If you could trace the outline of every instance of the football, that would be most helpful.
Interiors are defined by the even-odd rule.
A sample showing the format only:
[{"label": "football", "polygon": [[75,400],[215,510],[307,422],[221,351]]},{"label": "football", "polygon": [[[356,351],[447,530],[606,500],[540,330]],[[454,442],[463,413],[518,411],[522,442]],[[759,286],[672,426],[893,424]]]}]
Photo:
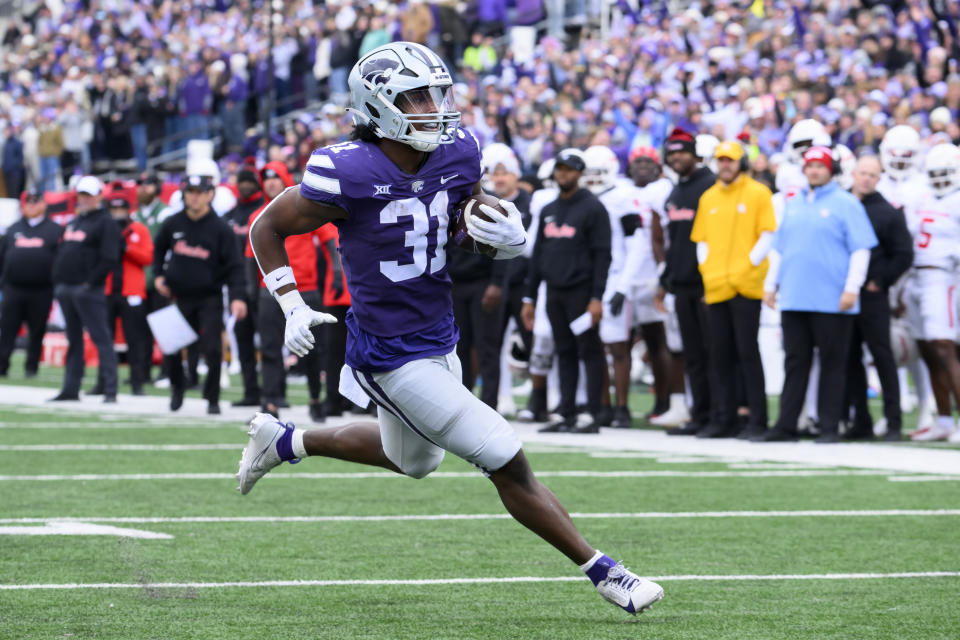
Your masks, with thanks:
[{"label": "football", "polygon": [[471,216],[476,216],[484,220],[489,220],[488,216],[479,208],[480,203],[487,205],[506,215],[506,211],[499,205],[499,199],[494,196],[484,193],[472,194],[454,206],[450,228],[450,236],[454,244],[467,251],[475,251],[492,257],[496,257],[497,249],[488,245],[475,242],[467,230],[466,221]]}]

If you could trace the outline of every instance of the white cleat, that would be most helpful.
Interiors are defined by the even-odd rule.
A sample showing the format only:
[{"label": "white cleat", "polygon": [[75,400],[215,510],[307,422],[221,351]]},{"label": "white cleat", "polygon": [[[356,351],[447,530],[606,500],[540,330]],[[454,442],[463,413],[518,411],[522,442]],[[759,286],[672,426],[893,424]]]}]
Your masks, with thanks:
[{"label": "white cleat", "polygon": [[948,437],[947,441],[951,443],[960,444],[960,428],[954,430],[952,434]]},{"label": "white cleat", "polygon": [[283,462],[276,450],[276,444],[279,439],[290,427],[286,426],[271,415],[258,412],[251,421],[248,433],[250,437],[248,442],[242,453],[236,477],[239,481],[238,490],[245,496],[253,487],[255,483],[269,471]]},{"label": "white cleat", "polygon": [[662,599],[664,595],[663,588],[658,584],[638,576],[618,563],[608,570],[607,577],[596,585],[598,591],[604,599],[620,607],[629,613],[636,615],[651,608],[653,604]]},{"label": "white cleat", "polygon": [[690,421],[690,415],[686,406],[682,405],[673,404],[667,411],[662,414],[653,417],[649,419],[650,424],[657,426],[671,427],[676,426],[680,426]]},{"label": "white cleat", "polygon": [[910,434],[910,439],[913,441],[929,442],[936,441],[945,441],[956,433],[955,431],[944,427],[935,422],[933,424],[920,428]]}]

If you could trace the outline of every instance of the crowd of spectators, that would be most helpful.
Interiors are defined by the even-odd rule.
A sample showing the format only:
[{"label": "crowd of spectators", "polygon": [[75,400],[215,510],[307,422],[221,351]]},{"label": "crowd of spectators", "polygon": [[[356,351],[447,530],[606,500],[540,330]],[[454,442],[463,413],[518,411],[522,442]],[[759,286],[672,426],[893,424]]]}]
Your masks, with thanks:
[{"label": "crowd of spectators", "polygon": [[[259,164],[279,159],[302,165],[311,148],[346,137],[351,123],[343,111],[347,72],[360,54],[395,38],[425,43],[442,54],[454,71],[464,126],[475,132],[482,144],[501,140],[514,148],[526,173],[566,146],[610,145],[625,163],[629,149],[648,144],[659,148],[674,125],[727,140],[748,131],[750,160],[758,177],[768,176],[791,123],[810,116],[824,123],[835,140],[855,150],[877,146],[888,127],[905,123],[960,139],[960,47],[957,30],[960,6],[952,2],[845,0],[778,0],[694,2],[620,0],[616,3],[548,0],[390,1],[345,0],[284,3],[274,21],[273,49],[266,28],[268,9],[259,1],[178,3],[166,2],[67,2],[57,14],[46,3],[10,22],[2,37],[0,108],[5,121],[2,160],[8,195],[27,187],[62,188],[73,175],[120,166],[143,170],[149,158],[184,146],[188,139],[220,135],[219,156],[234,152],[257,156]],[[271,107],[276,116],[322,101],[327,105],[258,138],[252,129]]]}]

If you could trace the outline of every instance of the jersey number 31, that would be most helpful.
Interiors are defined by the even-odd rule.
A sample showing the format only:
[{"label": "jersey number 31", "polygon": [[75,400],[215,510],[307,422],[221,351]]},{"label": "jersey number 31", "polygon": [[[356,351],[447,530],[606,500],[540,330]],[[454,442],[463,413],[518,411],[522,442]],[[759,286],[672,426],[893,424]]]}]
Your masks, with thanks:
[{"label": "jersey number 31", "polygon": [[413,262],[401,264],[396,260],[380,261],[380,272],[392,282],[400,282],[421,276],[427,271],[430,222],[430,217],[438,218],[436,247],[433,256],[429,261],[429,269],[431,274],[439,272],[446,266],[446,256],[445,245],[447,241],[448,213],[448,195],[446,191],[438,191],[429,206],[429,211],[422,201],[416,198],[410,198],[392,201],[380,211],[380,224],[397,224],[403,217],[412,216],[413,228],[405,232],[405,247],[413,247]]}]

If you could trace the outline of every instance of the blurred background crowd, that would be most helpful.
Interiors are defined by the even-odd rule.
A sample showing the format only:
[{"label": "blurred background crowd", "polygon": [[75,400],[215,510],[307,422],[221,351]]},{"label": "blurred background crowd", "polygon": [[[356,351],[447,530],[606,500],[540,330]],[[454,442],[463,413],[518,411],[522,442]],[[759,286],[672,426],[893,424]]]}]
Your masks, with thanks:
[{"label": "blurred background crowd", "polygon": [[188,139],[214,139],[218,159],[234,153],[256,157],[258,166],[279,159],[299,171],[312,149],[344,138],[351,128],[344,111],[347,73],[360,54],[397,38],[424,43],[440,53],[455,75],[464,124],[484,144],[499,140],[514,148],[526,173],[564,147],[608,144],[625,164],[630,149],[647,144],[658,148],[675,125],[724,140],[748,134],[753,171],[769,183],[789,126],[806,117],[821,121],[836,141],[855,151],[878,146],[886,130],[897,124],[911,124],[926,136],[941,132],[951,139],[959,139],[960,77],[957,33],[960,5],[951,1],[783,0],[677,2],[666,0],[492,0],[275,2],[212,0],[203,3],[106,1],[4,3],[0,85],[5,191],[15,197],[25,188],[63,189],[73,176],[91,172],[112,179],[147,169],[182,169]]}]

